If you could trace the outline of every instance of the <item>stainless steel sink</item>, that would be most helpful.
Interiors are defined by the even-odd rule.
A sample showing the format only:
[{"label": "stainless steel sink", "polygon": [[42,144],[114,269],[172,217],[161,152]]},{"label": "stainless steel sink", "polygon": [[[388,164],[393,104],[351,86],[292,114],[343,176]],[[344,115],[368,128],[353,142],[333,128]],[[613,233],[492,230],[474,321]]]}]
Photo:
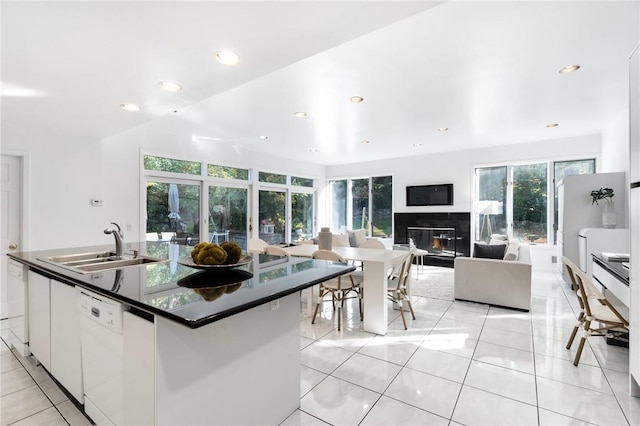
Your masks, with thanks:
[{"label": "stainless steel sink", "polygon": [[125,256],[118,258],[114,252],[105,251],[101,252],[95,252],[65,255],[55,256],[42,258],[38,259],[77,273],[85,274],[112,270],[127,267],[167,262],[169,259],[161,259],[143,256]]},{"label": "stainless steel sink", "polygon": [[167,260],[158,259],[146,257],[137,257],[137,258],[114,260],[100,263],[86,264],[75,266],[76,270],[86,273],[116,269],[132,266],[166,262]]},{"label": "stainless steel sink", "polygon": [[100,252],[93,252],[77,254],[63,255],[50,257],[40,259],[47,261],[51,263],[67,263],[77,261],[88,261],[92,260],[97,261],[101,259],[104,259],[115,256],[115,252],[107,251]]}]

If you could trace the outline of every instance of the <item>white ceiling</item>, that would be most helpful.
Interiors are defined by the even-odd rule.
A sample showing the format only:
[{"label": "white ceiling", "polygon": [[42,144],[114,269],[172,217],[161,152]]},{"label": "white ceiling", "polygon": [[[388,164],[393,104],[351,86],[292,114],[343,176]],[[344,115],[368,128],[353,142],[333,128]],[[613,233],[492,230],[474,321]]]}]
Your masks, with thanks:
[{"label": "white ceiling", "polygon": [[[195,138],[327,165],[599,133],[628,108],[628,56],[639,39],[639,1],[483,2],[363,2],[245,2],[2,2],[2,123],[41,127],[61,136],[70,133],[101,139],[153,120],[167,120],[189,131]],[[226,48],[238,52],[241,64],[229,68],[214,61],[214,51]],[[179,94],[165,92],[157,86],[160,80],[175,80],[185,87]],[[118,108],[125,101],[142,105],[140,113],[129,113]],[[559,67],[577,63],[583,67],[573,74],[559,75]],[[360,105],[348,101],[356,94],[366,98]],[[307,111],[307,118],[295,118],[295,111]],[[555,129],[545,127],[548,123],[560,123]],[[439,133],[438,127],[449,127],[449,132]]]}]

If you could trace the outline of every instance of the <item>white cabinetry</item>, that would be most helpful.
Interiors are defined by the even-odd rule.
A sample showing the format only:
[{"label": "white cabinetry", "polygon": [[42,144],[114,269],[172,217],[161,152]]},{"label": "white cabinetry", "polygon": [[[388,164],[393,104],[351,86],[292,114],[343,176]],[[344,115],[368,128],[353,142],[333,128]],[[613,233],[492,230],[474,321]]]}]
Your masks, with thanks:
[{"label": "white cabinetry", "polygon": [[50,279],[50,304],[51,326],[51,373],[79,402],[83,403],[82,366],[79,321],[75,287]]},{"label": "white cabinetry", "polygon": [[636,396],[640,396],[640,387],[636,386],[640,383],[640,185],[640,50],[637,46],[630,59],[630,181],[631,185],[630,196],[630,229],[631,235],[630,266],[630,289],[631,293],[630,320],[630,346],[629,350],[630,372],[633,379],[632,393]]},{"label": "white cabinetry", "polygon": [[81,404],[83,400],[79,319],[74,287],[46,277],[29,270],[28,275],[28,299],[30,350],[36,358]]},{"label": "white cabinetry", "polygon": [[29,271],[28,274],[28,304],[29,342],[30,350],[35,357],[46,369],[50,371],[51,363],[50,350],[51,346],[50,323],[50,280],[42,275]]},{"label": "white cabinetry", "polygon": [[[617,215],[618,228],[624,228],[626,223],[627,209],[627,193],[625,181],[625,173],[614,173],[588,174],[566,176],[558,185],[559,208],[558,229],[558,257],[565,256],[575,263],[579,265],[578,233],[581,228],[602,228],[602,214],[604,210],[604,202],[600,202],[600,205],[592,205],[591,190],[602,188],[612,188],[614,192],[615,211]],[[569,282],[566,272],[563,267],[563,274],[565,281]],[[560,258],[558,263],[561,267]]]},{"label": "white cabinetry", "polygon": [[10,345],[14,348],[24,357],[30,356],[30,352],[28,346],[28,318],[27,314],[28,310],[27,303],[27,281],[28,271],[26,266],[10,258],[7,263],[7,291],[8,299],[7,303],[8,309],[9,341]]},{"label": "white cabinetry", "polygon": [[155,332],[154,323],[146,320],[129,312],[123,312],[123,334],[124,364],[123,368],[124,376],[124,423],[131,425],[147,425],[156,424],[155,419]]}]

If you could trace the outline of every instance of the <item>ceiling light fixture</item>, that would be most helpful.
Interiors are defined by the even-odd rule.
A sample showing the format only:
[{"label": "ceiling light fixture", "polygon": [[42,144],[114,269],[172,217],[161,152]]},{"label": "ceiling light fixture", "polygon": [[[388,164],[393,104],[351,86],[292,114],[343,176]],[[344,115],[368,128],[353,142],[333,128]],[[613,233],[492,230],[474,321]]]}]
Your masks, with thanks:
[{"label": "ceiling light fixture", "polygon": [[440,127],[442,128],[438,128],[437,131],[440,132],[445,132],[449,130],[447,127]]},{"label": "ceiling light fixture", "polygon": [[414,143],[413,146],[417,147],[422,146],[422,143]]},{"label": "ceiling light fixture", "polygon": [[311,148],[313,149],[309,149],[309,152],[315,153],[319,151],[315,148]]},{"label": "ceiling light fixture", "polygon": [[295,112],[294,115],[295,117],[302,118],[307,116],[307,113],[305,112],[299,111],[301,112]]},{"label": "ceiling light fixture", "polygon": [[552,124],[547,124],[546,127],[549,128],[554,128],[559,126],[559,124],[557,123],[550,123]]},{"label": "ceiling light fixture", "polygon": [[368,144],[371,142],[367,140],[363,140],[362,142],[361,140],[361,144]]},{"label": "ceiling light fixture", "polygon": [[350,98],[350,101],[354,103],[360,103],[364,101],[364,98],[360,96],[354,96]]},{"label": "ceiling light fixture", "polygon": [[161,81],[159,84],[161,88],[167,91],[176,93],[181,91],[183,87],[179,84],[174,82],[168,81]]},{"label": "ceiling light fixture", "polygon": [[562,74],[566,74],[571,73],[580,69],[580,65],[570,65],[572,66],[567,66],[560,69],[558,72]]},{"label": "ceiling light fixture", "polygon": [[215,55],[216,58],[219,63],[226,65],[235,65],[239,63],[239,57],[236,53],[229,51],[217,51]]},{"label": "ceiling light fixture", "polygon": [[268,136],[264,135],[262,135],[258,137],[260,138],[258,139],[264,140],[268,139]]},{"label": "ceiling light fixture", "polygon": [[120,107],[125,110],[131,112],[137,112],[141,110],[141,107],[137,105],[128,103],[124,103],[126,104],[120,104]]}]

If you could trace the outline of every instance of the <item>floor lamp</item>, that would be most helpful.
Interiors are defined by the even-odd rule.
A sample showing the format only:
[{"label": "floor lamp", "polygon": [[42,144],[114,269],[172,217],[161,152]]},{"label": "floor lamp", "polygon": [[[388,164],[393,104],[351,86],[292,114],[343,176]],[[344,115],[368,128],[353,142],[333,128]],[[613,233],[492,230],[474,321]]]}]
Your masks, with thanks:
[{"label": "floor lamp", "polygon": [[478,213],[483,215],[483,219],[479,235],[481,237],[486,227],[487,231],[487,236],[489,236],[493,233],[492,228],[491,215],[495,215],[500,214],[500,205],[499,201],[483,200],[478,202]]}]

